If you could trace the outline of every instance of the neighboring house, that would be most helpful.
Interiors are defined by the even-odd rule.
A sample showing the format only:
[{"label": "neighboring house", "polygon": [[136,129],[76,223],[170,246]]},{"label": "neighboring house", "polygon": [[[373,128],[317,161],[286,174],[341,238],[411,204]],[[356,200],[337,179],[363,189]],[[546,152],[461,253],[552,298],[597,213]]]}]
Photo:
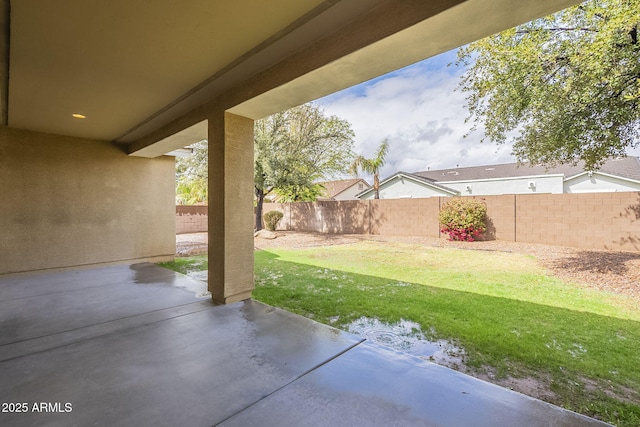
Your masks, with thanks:
[{"label": "neighboring house", "polygon": [[338,181],[319,182],[318,184],[322,185],[326,190],[325,195],[317,199],[320,200],[357,200],[357,195],[367,189],[371,187],[364,179],[356,178],[355,179],[337,180]]},{"label": "neighboring house", "polygon": [[[413,198],[444,197],[456,196],[459,193],[454,189],[448,187],[432,179],[420,176],[416,174],[403,172],[399,172],[381,181],[379,191],[379,199]],[[374,188],[370,188],[357,195],[358,199],[365,200],[374,198]]]},{"label": "neighboring house", "polygon": [[[382,181],[380,187],[380,199],[405,198],[443,197],[458,195],[463,196],[513,194],[544,194],[635,191],[640,191],[640,159],[630,156],[608,160],[598,171],[585,171],[581,163],[575,166],[567,165],[547,169],[543,166],[514,163],[419,172],[411,173],[399,172]],[[370,199],[374,197],[373,190],[369,189],[359,194],[358,199]]]}]

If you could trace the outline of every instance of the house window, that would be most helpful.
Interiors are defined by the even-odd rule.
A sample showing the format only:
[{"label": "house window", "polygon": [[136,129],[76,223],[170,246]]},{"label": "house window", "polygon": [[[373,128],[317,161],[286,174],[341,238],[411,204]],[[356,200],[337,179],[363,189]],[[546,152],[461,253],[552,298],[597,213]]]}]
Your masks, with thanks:
[{"label": "house window", "polygon": [[359,190],[363,190],[364,188],[364,186],[362,182],[358,183],[358,188]]}]

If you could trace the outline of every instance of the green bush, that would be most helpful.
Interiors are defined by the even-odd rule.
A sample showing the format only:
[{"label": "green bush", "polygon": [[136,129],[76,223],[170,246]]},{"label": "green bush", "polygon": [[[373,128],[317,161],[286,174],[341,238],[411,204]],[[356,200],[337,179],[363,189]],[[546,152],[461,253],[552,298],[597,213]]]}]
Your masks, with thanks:
[{"label": "green bush", "polygon": [[269,231],[275,231],[277,226],[279,222],[283,217],[283,213],[279,211],[274,210],[268,212],[263,215],[265,226]]},{"label": "green bush", "polygon": [[467,241],[471,242],[479,238],[486,230],[486,206],[481,201],[469,198],[456,198],[446,203],[442,208],[438,217],[441,232],[449,235],[449,240],[463,241]]}]

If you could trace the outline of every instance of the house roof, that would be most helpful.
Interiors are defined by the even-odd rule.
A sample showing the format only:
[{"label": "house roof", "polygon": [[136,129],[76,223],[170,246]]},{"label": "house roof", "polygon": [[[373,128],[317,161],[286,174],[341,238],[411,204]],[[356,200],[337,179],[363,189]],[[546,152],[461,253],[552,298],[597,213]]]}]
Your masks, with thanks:
[{"label": "house roof", "polygon": [[[458,191],[440,184],[433,179],[426,177],[421,176],[414,173],[409,173],[400,171],[384,179],[380,183],[380,188],[386,183],[398,176],[402,176],[427,185],[441,190],[447,193],[457,195]],[[372,187],[356,195],[359,198],[364,195],[374,190]]]},{"label": "house roof", "polygon": [[[565,179],[585,172],[584,163],[580,162],[576,165],[562,165],[553,168],[527,163],[513,163],[479,166],[416,172],[413,175],[441,182],[492,179],[557,174],[563,175]],[[640,161],[637,157],[630,156],[607,160],[598,171],[600,172],[640,181]]]},{"label": "house roof", "polygon": [[339,180],[333,181],[321,182],[317,183],[321,185],[326,189],[326,197],[333,198],[354,185],[358,184],[360,182],[364,183],[367,188],[372,187],[364,179],[358,178],[353,179]]}]

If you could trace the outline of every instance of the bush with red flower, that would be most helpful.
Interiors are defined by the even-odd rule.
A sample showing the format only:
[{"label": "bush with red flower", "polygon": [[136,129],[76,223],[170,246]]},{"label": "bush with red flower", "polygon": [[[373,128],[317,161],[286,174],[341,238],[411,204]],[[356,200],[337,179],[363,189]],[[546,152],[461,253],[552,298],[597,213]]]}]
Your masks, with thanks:
[{"label": "bush with red flower", "polygon": [[449,240],[458,241],[465,241],[472,242],[481,237],[486,230],[486,206],[479,200],[468,198],[455,198],[446,203],[441,209],[438,217],[440,226],[440,232],[448,234]]}]

